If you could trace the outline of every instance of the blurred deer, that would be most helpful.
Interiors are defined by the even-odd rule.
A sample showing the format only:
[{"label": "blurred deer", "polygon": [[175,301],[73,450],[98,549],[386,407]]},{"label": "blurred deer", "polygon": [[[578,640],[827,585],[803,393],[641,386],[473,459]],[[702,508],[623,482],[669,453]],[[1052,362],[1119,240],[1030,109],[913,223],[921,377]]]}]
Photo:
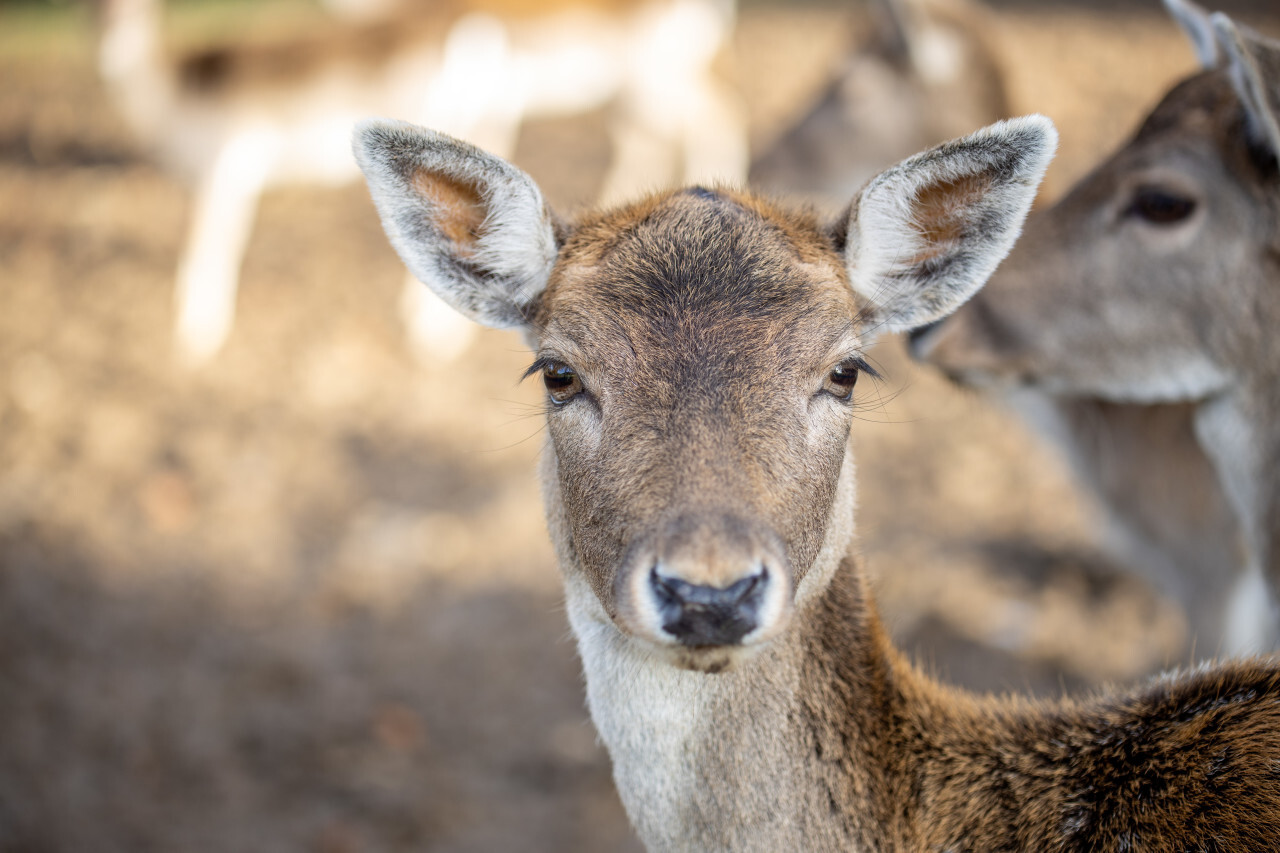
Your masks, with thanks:
[{"label": "blurred deer", "polygon": [[[99,61],[102,75],[134,132],[165,166],[195,188],[194,210],[178,273],[176,333],[181,352],[194,364],[207,360],[222,346],[231,328],[240,267],[261,193],[285,183],[335,184],[357,178],[348,143],[350,126],[372,112],[412,116],[509,155],[523,118],[578,113],[613,103],[615,155],[603,192],[606,197],[677,178],[677,160],[686,179],[740,179],[746,168],[744,119],[733,95],[712,73],[711,63],[731,33],[734,11],[731,0],[641,0],[601,5],[560,2],[548,10],[505,20],[494,15],[503,4],[475,13],[464,3],[448,4],[438,13],[425,8],[409,18],[364,25],[290,43],[206,50],[179,57],[167,57],[161,44],[159,0],[102,0]],[[471,332],[420,288],[407,286],[402,306],[415,349],[430,360],[453,355]]]},{"label": "blurred deer", "polygon": [[809,110],[798,117],[750,167],[750,185],[830,204],[843,203],[877,172],[916,151],[1010,115],[1004,77],[992,39],[997,26],[989,9],[967,0],[871,0],[870,36],[860,47],[843,58]]},{"label": "blurred deer", "polygon": [[824,221],[748,194],[697,187],[654,194],[617,208],[564,219],[551,212],[535,182],[509,163],[447,136],[400,122],[372,121],[358,130],[355,148],[387,232],[408,267],[459,311],[485,325],[522,330],[535,354],[529,370],[546,388],[543,492],[595,725],[610,754],[619,794],[641,839],[653,851],[909,851],[1274,850],[1280,804],[1280,665],[1246,660],[1163,677],[1142,687],[1052,703],[966,694],[929,678],[892,648],[855,550],[855,471],[849,439],[866,348],[880,330],[905,331],[944,317],[979,288],[1012,244],[1054,149],[1056,135],[1047,118],[1030,117],[1002,123],[908,159],[869,181],[841,214]]},{"label": "blurred deer", "polygon": [[1227,652],[1274,649],[1278,641],[1277,602],[1280,598],[1280,358],[1272,331],[1280,320],[1280,45],[1183,0],[1164,1],[1189,36],[1205,69],[1175,86],[1145,120],[1134,138],[1051,209],[1029,220],[1024,237],[983,293],[944,324],[916,334],[912,349],[962,383],[1010,390],[1047,420],[1116,515],[1122,534],[1188,603],[1204,644],[1221,641]]}]

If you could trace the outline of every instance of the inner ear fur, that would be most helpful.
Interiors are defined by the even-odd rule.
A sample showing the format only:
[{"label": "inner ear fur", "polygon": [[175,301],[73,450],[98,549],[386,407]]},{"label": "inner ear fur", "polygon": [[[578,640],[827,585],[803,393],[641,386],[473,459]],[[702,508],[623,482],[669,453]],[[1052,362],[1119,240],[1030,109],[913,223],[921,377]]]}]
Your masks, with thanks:
[{"label": "inner ear fur", "polygon": [[480,188],[474,184],[444,174],[422,171],[413,175],[411,179],[414,189],[429,201],[431,223],[442,236],[453,244],[453,251],[461,258],[470,259],[475,256],[486,217],[484,198]]},{"label": "inner ear fur", "polygon": [[978,172],[923,186],[917,193],[912,204],[913,212],[911,224],[921,236],[920,250],[908,263],[924,267],[937,266],[941,261],[956,251],[959,243],[973,225],[971,211],[992,188],[995,179],[988,173]]}]

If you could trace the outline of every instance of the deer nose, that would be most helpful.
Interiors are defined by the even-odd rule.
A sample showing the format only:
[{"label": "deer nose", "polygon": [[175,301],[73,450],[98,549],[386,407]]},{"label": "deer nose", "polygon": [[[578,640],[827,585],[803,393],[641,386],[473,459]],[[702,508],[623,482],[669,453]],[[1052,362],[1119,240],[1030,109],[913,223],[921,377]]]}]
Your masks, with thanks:
[{"label": "deer nose", "polygon": [[738,644],[742,638],[759,626],[760,614],[770,581],[768,569],[762,566],[758,572],[724,587],[698,585],[660,574],[656,565],[650,572],[650,583],[664,631],[686,646],[721,646]]}]

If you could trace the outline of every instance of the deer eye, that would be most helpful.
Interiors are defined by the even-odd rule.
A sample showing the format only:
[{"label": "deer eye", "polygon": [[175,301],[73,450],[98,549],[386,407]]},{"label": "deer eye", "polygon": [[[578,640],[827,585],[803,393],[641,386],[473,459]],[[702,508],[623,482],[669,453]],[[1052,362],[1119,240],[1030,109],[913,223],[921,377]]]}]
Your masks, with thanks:
[{"label": "deer eye", "polygon": [[842,401],[847,401],[851,399],[859,376],[864,370],[869,369],[860,359],[847,359],[831,370],[824,381],[823,391]]},{"label": "deer eye", "polygon": [[1171,225],[1186,219],[1195,210],[1196,204],[1195,200],[1173,192],[1153,187],[1142,187],[1137,190],[1128,212],[1141,219],[1156,225]]},{"label": "deer eye", "polygon": [[577,373],[570,367],[561,363],[547,361],[542,366],[542,378],[551,402],[556,405],[562,405],[583,391],[583,387]]}]

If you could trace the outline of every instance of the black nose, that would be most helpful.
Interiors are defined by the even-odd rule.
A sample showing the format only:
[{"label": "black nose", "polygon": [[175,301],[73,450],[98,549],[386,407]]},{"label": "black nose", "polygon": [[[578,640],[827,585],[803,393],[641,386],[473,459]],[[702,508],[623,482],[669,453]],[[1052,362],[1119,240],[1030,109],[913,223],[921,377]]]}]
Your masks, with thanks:
[{"label": "black nose", "polygon": [[685,646],[713,646],[737,644],[748,633],[758,626],[759,612],[770,579],[765,568],[724,588],[692,584],[675,578],[660,575],[656,567],[651,570],[650,579],[664,630]]}]

